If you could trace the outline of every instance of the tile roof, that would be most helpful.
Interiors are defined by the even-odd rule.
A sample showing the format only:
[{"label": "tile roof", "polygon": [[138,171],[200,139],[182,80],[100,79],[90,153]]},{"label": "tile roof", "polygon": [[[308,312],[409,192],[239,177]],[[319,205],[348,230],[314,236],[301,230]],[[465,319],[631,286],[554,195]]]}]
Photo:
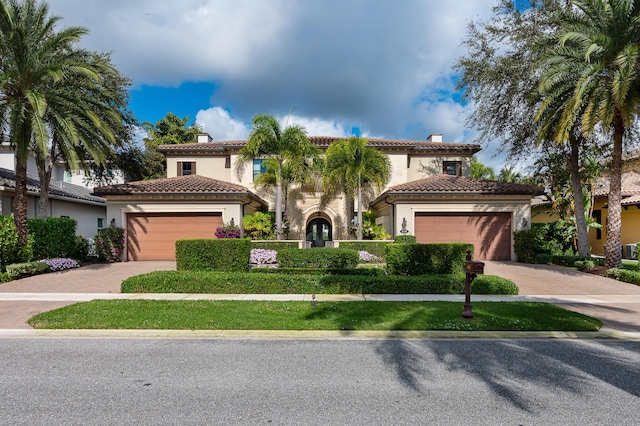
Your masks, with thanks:
[{"label": "tile roof", "polygon": [[[49,195],[72,199],[74,199],[96,203],[105,204],[105,199],[91,194],[90,190],[85,187],[51,179],[49,187]],[[3,186],[15,189],[15,171],[0,168],[0,186]],[[34,193],[40,193],[40,185],[39,178],[28,174],[27,179],[27,191]]]},{"label": "tile roof", "polygon": [[[474,153],[481,150],[480,145],[474,144],[451,143],[445,142],[433,142],[387,139],[367,138],[370,146],[377,148],[397,148],[412,149],[418,151],[448,151],[452,150],[457,151],[467,151]],[[240,149],[247,145],[245,140],[238,140],[236,141],[229,141],[166,145],[161,145],[158,150],[164,152],[191,152],[198,151],[219,152],[231,149]],[[318,147],[325,148],[335,141],[345,139],[344,137],[324,136],[310,136],[310,141]]]},{"label": "tile roof", "polygon": [[183,176],[131,182],[94,188],[94,194],[107,195],[126,195],[135,194],[188,193],[230,193],[245,194],[250,192],[246,187],[239,185],[197,175]]},{"label": "tile roof", "polygon": [[621,201],[621,205],[623,206],[636,205],[640,205],[640,194],[636,194],[629,197],[623,198]]},{"label": "tile roof", "polygon": [[470,177],[444,175],[440,175],[397,185],[389,188],[386,192],[391,193],[466,193],[489,194],[530,194],[535,195],[544,193],[543,188],[537,186],[512,183],[469,178]]},{"label": "tile roof", "polygon": [[[621,191],[623,195],[627,195],[640,194],[640,173],[635,171],[631,171],[622,173],[621,184]],[[609,176],[602,176],[596,181],[596,185],[594,186],[593,191],[595,197],[601,197],[608,196],[609,192]]]}]

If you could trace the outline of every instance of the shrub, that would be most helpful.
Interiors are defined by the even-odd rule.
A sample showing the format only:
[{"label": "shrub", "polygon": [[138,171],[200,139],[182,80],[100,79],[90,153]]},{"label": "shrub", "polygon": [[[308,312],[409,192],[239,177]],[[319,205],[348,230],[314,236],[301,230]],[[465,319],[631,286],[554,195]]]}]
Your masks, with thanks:
[{"label": "shrub", "polygon": [[217,227],[215,233],[215,238],[241,238],[241,231],[239,227],[235,225],[225,224],[224,223],[222,227]]},{"label": "shrub", "polygon": [[392,275],[413,275],[436,274],[458,274],[464,272],[466,257],[466,251],[470,249],[473,254],[473,245],[465,243],[438,243],[428,244],[410,243],[398,244],[395,243],[386,245],[387,255],[387,268]]},{"label": "shrub", "polygon": [[619,281],[640,285],[640,271],[634,271],[622,268],[612,268],[607,271],[607,276],[615,279]]},{"label": "shrub", "polygon": [[7,265],[18,262],[29,260],[21,258],[21,254],[19,240],[13,217],[13,215],[5,216],[0,215],[0,272],[4,271]]},{"label": "shrub", "polygon": [[77,261],[73,259],[65,258],[60,258],[56,259],[52,259],[42,260],[40,262],[46,263],[49,267],[50,271],[54,272],[57,271],[61,271],[74,268],[78,268],[80,266]]},{"label": "shrub", "polygon": [[358,252],[354,250],[341,248],[315,248],[313,249],[287,249],[278,251],[277,260],[280,267],[287,268],[356,268],[359,259]]},{"label": "shrub", "polygon": [[514,250],[518,257],[518,261],[528,263],[535,262],[535,256],[538,254],[546,254],[554,256],[559,256],[573,253],[572,242],[563,237],[567,234],[563,224],[559,222],[552,222],[548,223],[532,223],[530,230],[514,231]]},{"label": "shrub", "polygon": [[415,243],[417,242],[416,237],[417,236],[409,235],[399,235],[395,237],[395,243]]},{"label": "shrub", "polygon": [[35,259],[41,259],[65,257],[74,257],[81,256],[78,247],[78,241],[76,237],[76,232],[77,222],[74,218],[50,217],[45,220],[32,218],[27,220],[29,234],[33,240],[33,255]]},{"label": "shrub", "polygon": [[557,255],[541,254],[537,254],[534,259],[535,263],[542,264],[551,264],[568,267],[574,266],[576,261],[590,261],[594,263],[594,265],[604,265],[604,258],[596,258],[579,256],[569,255]]},{"label": "shrub", "polygon": [[267,265],[277,265],[277,261],[276,258],[277,252],[276,250],[256,249],[255,248],[250,250],[250,263],[253,265],[260,265],[258,266]]},{"label": "shrub", "polygon": [[385,248],[388,242],[372,241],[340,241],[339,248],[344,249],[350,249],[358,251],[365,251],[380,258],[382,262],[386,262],[386,253]]},{"label": "shrub", "polygon": [[622,268],[629,270],[633,270],[636,271],[640,269],[639,266],[639,262],[636,260],[622,259]]},{"label": "shrub", "polygon": [[176,265],[178,270],[207,271],[247,271],[249,266],[250,258],[250,240],[244,239],[188,239],[176,241]]},{"label": "shrub", "polygon": [[0,272],[0,284],[3,283],[12,281],[12,280],[9,274],[5,272]]},{"label": "shrub", "polygon": [[33,261],[31,262],[19,263],[11,264],[6,267],[7,273],[12,280],[39,274],[50,272],[49,266],[45,263],[38,261]]},{"label": "shrub", "polygon": [[385,269],[379,268],[254,268],[249,272],[254,273],[283,274],[288,275],[310,274],[315,275],[348,275],[371,276],[379,276],[386,275]]},{"label": "shrub", "polygon": [[594,269],[595,268],[595,264],[596,263],[591,260],[587,260],[581,261],[582,260],[574,262],[574,265],[578,270],[583,271],[590,271]]},{"label": "shrub", "polygon": [[71,254],[71,258],[81,262],[85,261],[89,257],[90,247],[90,242],[86,237],[82,236],[75,236],[76,243],[75,248],[75,252]]},{"label": "shrub", "polygon": [[246,216],[243,219],[243,226],[245,231],[245,235],[257,240],[268,239],[274,239],[274,233],[272,216],[269,213],[257,212],[252,215]]},{"label": "shrub", "polygon": [[99,230],[98,234],[95,238],[95,244],[96,252],[100,258],[109,262],[117,262],[122,260],[121,257],[124,250],[125,238],[124,229],[120,228],[104,228]]},{"label": "shrub", "polygon": [[491,275],[479,275],[472,281],[471,288],[471,293],[474,294],[497,295],[516,295],[520,292],[517,286],[513,281],[497,276]]},{"label": "shrub", "polygon": [[358,252],[359,256],[359,261],[365,263],[375,262],[379,262],[383,259],[366,251],[362,250]]}]

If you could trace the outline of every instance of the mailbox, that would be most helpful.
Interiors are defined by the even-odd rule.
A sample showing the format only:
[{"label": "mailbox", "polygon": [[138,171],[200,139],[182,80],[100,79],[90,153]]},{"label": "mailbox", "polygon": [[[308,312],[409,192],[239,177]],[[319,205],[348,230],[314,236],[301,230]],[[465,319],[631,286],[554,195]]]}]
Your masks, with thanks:
[{"label": "mailbox", "polygon": [[467,273],[476,274],[483,274],[484,272],[484,265],[486,265],[482,262],[476,261],[467,261],[466,264],[465,272]]}]

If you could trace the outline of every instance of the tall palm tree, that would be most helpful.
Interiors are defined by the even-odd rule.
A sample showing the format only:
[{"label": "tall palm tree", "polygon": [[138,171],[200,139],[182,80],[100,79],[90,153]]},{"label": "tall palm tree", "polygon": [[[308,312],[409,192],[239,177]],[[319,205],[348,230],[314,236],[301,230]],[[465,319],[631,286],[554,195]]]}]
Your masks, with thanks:
[{"label": "tall palm tree", "polygon": [[498,175],[497,180],[504,182],[515,183],[520,183],[522,179],[521,174],[516,171],[514,166],[509,166],[507,167],[503,167],[500,171]]},{"label": "tall palm tree", "polygon": [[352,199],[357,196],[358,213],[357,218],[357,239],[361,241],[363,237],[362,202],[362,186],[368,183],[375,185],[380,192],[389,181],[391,176],[391,164],[388,157],[376,149],[367,146],[368,142],[366,139],[354,136],[346,140],[340,140],[331,144],[326,152],[324,170],[323,185],[326,192],[332,195],[338,191],[344,191],[346,195]]},{"label": "tall palm tree", "polygon": [[[582,134],[586,136],[594,133],[599,126],[612,135],[613,145],[611,164],[606,250],[607,254],[605,264],[608,268],[621,265],[621,186],[623,141],[625,134],[636,118],[640,100],[640,0],[573,0],[574,9],[568,9],[558,17],[562,29],[559,46],[552,51],[546,61],[548,68],[544,73],[541,86],[543,94],[550,94],[552,98],[541,106],[541,110],[559,105],[552,96],[558,95],[564,98],[558,120],[555,124],[555,137],[557,141],[569,140],[575,128],[575,123],[580,122]],[[564,97],[567,91],[567,81],[570,85],[569,95]]]},{"label": "tall palm tree", "polygon": [[125,82],[107,60],[108,56],[78,51],[79,57],[86,56],[86,65],[99,79],[89,76],[79,76],[71,81],[62,81],[51,88],[44,118],[50,131],[51,139],[48,151],[45,155],[33,146],[40,180],[39,217],[46,218],[48,209],[48,192],[53,161],[63,160],[69,169],[75,171],[81,169],[88,171],[106,167],[120,141],[115,134],[123,135],[122,127],[126,125],[126,91],[118,87],[111,87],[113,81]]},{"label": "tall palm tree", "polygon": [[259,159],[272,159],[275,170],[275,180],[276,196],[275,205],[276,235],[277,239],[282,239],[283,169],[285,165],[291,170],[291,175],[295,180],[307,171],[310,164],[314,164],[319,152],[318,148],[310,142],[304,127],[299,125],[288,125],[283,130],[275,117],[268,114],[254,116],[252,123],[252,128],[245,147],[239,151],[240,159],[244,162]]},{"label": "tall palm tree", "polygon": [[78,57],[74,44],[87,33],[86,29],[78,27],[69,27],[56,32],[54,27],[61,17],[49,15],[48,5],[32,0],[8,0],[0,3],[0,117],[4,129],[8,130],[10,142],[16,154],[16,177],[15,220],[20,242],[24,245],[27,241],[27,202],[26,179],[27,158],[33,141],[33,147],[44,156],[50,140],[50,135],[45,118],[52,90],[58,87],[65,81],[71,81],[77,77],[95,74]]}]

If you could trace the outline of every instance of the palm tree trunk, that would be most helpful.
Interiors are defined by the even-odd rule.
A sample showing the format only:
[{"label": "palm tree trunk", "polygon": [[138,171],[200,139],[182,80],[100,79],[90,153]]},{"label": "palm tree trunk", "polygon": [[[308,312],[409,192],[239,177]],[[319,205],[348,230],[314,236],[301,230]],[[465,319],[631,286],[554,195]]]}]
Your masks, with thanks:
[{"label": "palm tree trunk", "polygon": [[[361,185],[359,181],[357,192],[358,211],[357,218],[358,223],[357,232],[357,239],[362,241],[363,237],[363,230],[362,207],[362,190]],[[360,181],[360,177],[359,180]]]},{"label": "palm tree trunk", "polygon": [[622,146],[623,142],[624,126],[621,115],[618,110],[614,122],[614,142],[610,175],[610,191],[608,197],[607,236],[605,247],[606,249],[606,256],[605,265],[607,268],[620,267],[622,262],[621,241],[621,186],[622,164]]},{"label": "palm tree trunk", "polygon": [[281,241],[282,237],[282,196],[283,198],[282,189],[282,166],[279,160],[278,162],[278,167],[276,175],[276,204],[275,208],[276,232],[276,239]]},{"label": "palm tree trunk", "polygon": [[38,201],[38,219],[46,220],[48,216],[49,204],[49,191],[52,166],[50,157],[44,158],[40,155],[36,155],[36,160],[38,168],[38,173],[40,184],[40,193]]},{"label": "palm tree trunk", "polygon": [[584,199],[579,171],[579,139],[572,134],[570,136],[571,153],[570,156],[570,168],[571,182],[574,201],[574,215],[576,223],[577,245],[579,256],[590,256],[590,243],[588,237],[587,223],[585,215]]},{"label": "palm tree trunk", "polygon": [[16,156],[16,175],[14,207],[14,220],[16,227],[20,245],[23,246],[27,245],[28,238],[27,219],[27,173],[26,158],[24,161]]}]

